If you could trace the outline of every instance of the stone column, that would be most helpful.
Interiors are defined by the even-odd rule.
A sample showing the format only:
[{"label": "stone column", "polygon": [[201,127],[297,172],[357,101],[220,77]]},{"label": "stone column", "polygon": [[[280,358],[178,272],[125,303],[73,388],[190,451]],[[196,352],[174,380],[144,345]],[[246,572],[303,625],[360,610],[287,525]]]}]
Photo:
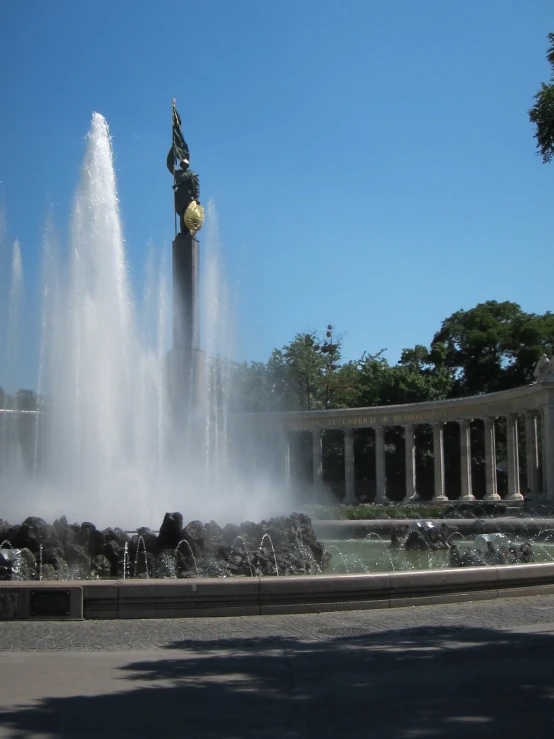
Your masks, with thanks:
[{"label": "stone column", "polygon": [[434,465],[434,492],[433,501],[438,502],[449,500],[445,494],[444,457],[444,451],[443,428],[444,424],[441,422],[432,423],[433,429],[433,443]]},{"label": "stone column", "polygon": [[542,406],[543,420],[542,454],[544,477],[544,493],[547,499],[554,500],[554,403]]},{"label": "stone column", "polygon": [[284,447],[284,469],[285,483],[290,486],[291,478],[291,457],[290,438],[289,434],[285,434]]},{"label": "stone column", "polygon": [[414,431],[414,425],[404,425],[405,451],[405,475],[406,481],[405,500],[408,500],[414,496],[416,492],[416,477],[415,454]]},{"label": "stone column", "polygon": [[355,487],[354,447],[354,431],[351,427],[344,430],[344,440],[345,490],[345,494],[343,502],[348,505],[356,504]]},{"label": "stone column", "polygon": [[313,485],[315,486],[322,481],[323,474],[322,461],[322,444],[323,432],[319,429],[314,429],[312,432],[312,459],[313,481]]},{"label": "stone column", "polygon": [[471,472],[472,468],[471,451],[470,420],[463,419],[458,421],[460,429],[460,445],[461,467],[461,490],[460,501],[473,501],[475,498],[472,492],[472,476]]},{"label": "stone column", "polygon": [[534,494],[538,493],[539,475],[538,435],[537,418],[535,411],[527,411],[525,415],[526,445],[527,488]]},{"label": "stone column", "polygon": [[513,414],[509,414],[506,419],[507,427],[507,445],[508,467],[508,488],[506,500],[515,501],[522,501],[523,497],[520,492],[519,463],[518,434],[518,426],[517,415]]},{"label": "stone column", "polygon": [[495,439],[495,419],[488,417],[483,419],[484,423],[485,443],[485,452],[486,494],[483,500],[492,501],[501,499],[497,492],[496,454]]},{"label": "stone column", "polygon": [[376,426],[375,432],[376,489],[375,503],[384,503],[388,502],[386,491],[386,464],[385,457],[384,434],[384,427],[380,426]]}]

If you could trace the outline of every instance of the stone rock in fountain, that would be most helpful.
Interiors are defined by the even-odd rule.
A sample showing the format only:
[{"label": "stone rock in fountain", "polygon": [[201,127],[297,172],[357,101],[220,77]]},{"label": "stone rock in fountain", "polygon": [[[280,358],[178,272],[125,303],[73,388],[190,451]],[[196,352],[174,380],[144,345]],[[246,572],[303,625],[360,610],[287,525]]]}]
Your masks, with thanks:
[{"label": "stone rock in fountain", "polygon": [[477,536],[474,545],[462,550],[453,544],[450,550],[450,567],[460,567],[515,564],[529,563],[534,561],[532,546],[529,542],[525,542],[519,546],[508,539],[504,534],[487,534]]},{"label": "stone rock in fountain", "polygon": [[206,538],[203,524],[200,521],[196,520],[187,524],[182,531],[182,539],[188,542],[193,553],[196,558],[201,557],[204,553],[206,546],[205,538]]},{"label": "stone rock in fountain", "polygon": [[[108,528],[100,531],[91,523],[69,524],[65,518],[58,519],[52,526],[37,518],[26,519],[19,527],[1,521],[0,534],[14,546],[25,544],[28,578],[38,577],[39,554],[42,546],[42,580],[56,580],[94,577],[122,577],[124,573],[124,547],[127,542],[132,576],[145,577],[245,576],[319,573],[331,558],[317,539],[310,520],[307,516],[298,514],[256,523],[246,522],[238,526],[230,525],[222,528],[215,522],[192,521],[183,528],[181,513],[167,513],[158,536],[148,528],[140,528],[132,539],[121,529]],[[140,536],[144,542],[148,564],[147,568]],[[174,548],[182,541],[178,551]]]},{"label": "stone rock in fountain", "polygon": [[159,551],[166,549],[175,549],[182,538],[183,520],[182,514],[176,512],[172,513],[166,513],[157,538],[157,547]]},{"label": "stone rock in fountain", "polygon": [[110,575],[115,577],[123,575],[123,560],[125,543],[129,542],[130,538],[126,532],[118,528],[107,528],[102,531],[105,543],[101,552],[110,564]]},{"label": "stone rock in fountain", "polygon": [[[34,554],[38,553],[41,545],[43,546],[52,545],[56,546],[57,542],[57,536],[54,530],[53,526],[47,524],[43,519],[35,517],[28,517],[17,529],[17,533],[9,539],[13,547],[19,549],[27,548]],[[5,532],[0,532],[2,536]]]},{"label": "stone rock in fountain", "polygon": [[37,575],[37,571],[35,557],[29,549],[15,549],[8,548],[4,549],[0,549],[0,580],[8,580],[35,579]]},{"label": "stone rock in fountain", "polygon": [[83,548],[90,557],[96,557],[101,553],[105,543],[105,539],[103,533],[97,530],[94,524],[87,522],[83,522],[80,528],[76,533],[74,544]]},{"label": "stone rock in fountain", "polygon": [[397,526],[391,533],[391,549],[411,551],[420,550],[428,551],[447,550],[451,547],[449,540],[451,533],[447,526],[443,524],[439,527],[432,521],[415,521],[408,526]]},{"label": "stone rock in fountain", "polygon": [[112,570],[111,563],[104,554],[100,554],[92,558],[90,565],[91,570],[91,574],[95,577],[110,577]]}]

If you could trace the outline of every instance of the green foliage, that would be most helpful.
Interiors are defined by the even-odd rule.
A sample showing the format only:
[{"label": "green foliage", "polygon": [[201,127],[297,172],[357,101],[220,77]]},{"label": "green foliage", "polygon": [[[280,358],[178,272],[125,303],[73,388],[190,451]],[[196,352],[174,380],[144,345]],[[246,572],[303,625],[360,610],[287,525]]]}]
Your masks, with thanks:
[{"label": "green foliage", "polygon": [[390,366],[381,354],[363,356],[359,363],[359,392],[357,405],[364,407],[440,400],[446,398],[453,383],[452,378],[446,368],[433,362],[431,354],[425,347],[419,345],[411,350],[405,349],[397,366]]},{"label": "green foliage", "polygon": [[235,392],[233,410],[252,412],[295,410],[315,410],[352,407],[370,407],[433,401],[500,391],[527,384],[533,380],[533,368],[543,352],[550,355],[554,352],[554,314],[548,312],[542,315],[525,313],[517,303],[488,301],[468,310],[458,310],[443,321],[429,348],[421,344],[403,350],[397,365],[389,365],[382,350],[374,354],[364,352],[359,360],[342,361],[342,338],[330,324],[324,332],[309,331],[297,334],[291,342],[273,351],[267,363],[231,363],[232,387]]},{"label": "green foliage", "polygon": [[457,311],[443,322],[431,345],[431,353],[438,350],[444,357],[443,362],[453,381],[450,391],[450,397],[474,395],[509,389],[530,382],[534,366],[543,352],[551,353],[554,342],[554,315],[547,313],[541,316],[524,313],[518,304],[509,302],[486,301],[467,311]]},{"label": "green foliage", "polygon": [[0,386],[0,409],[17,410],[24,410],[31,411],[38,410],[42,403],[42,397],[38,395],[34,391],[25,389],[20,389],[13,395],[6,393]]},{"label": "green foliage", "polygon": [[550,44],[547,53],[547,59],[551,67],[551,76],[549,84],[541,83],[541,88],[534,97],[535,104],[529,111],[529,115],[530,121],[536,125],[536,130],[534,135],[536,139],[536,146],[542,158],[544,163],[550,162],[554,153],[554,33],[549,33],[547,38]]}]

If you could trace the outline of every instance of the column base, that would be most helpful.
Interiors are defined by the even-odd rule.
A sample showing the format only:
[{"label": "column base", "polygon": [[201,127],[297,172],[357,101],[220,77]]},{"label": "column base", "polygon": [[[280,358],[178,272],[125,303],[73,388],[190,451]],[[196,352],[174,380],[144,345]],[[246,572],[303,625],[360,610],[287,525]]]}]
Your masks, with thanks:
[{"label": "column base", "polygon": [[376,497],[373,502],[377,504],[386,504],[390,502],[388,498],[389,497],[383,496],[381,497]]},{"label": "column base", "polygon": [[500,501],[501,499],[500,495],[496,493],[492,493],[494,494],[487,494],[482,500],[487,502],[496,501]]},{"label": "column base", "polygon": [[357,498],[344,498],[342,502],[344,506],[345,505],[357,505],[358,501]]},{"label": "column base", "polygon": [[504,500],[505,502],[510,501],[510,502],[515,501],[523,501],[524,499],[523,495],[519,493],[515,493],[507,496]]},{"label": "column base", "polygon": [[443,495],[433,496],[432,501],[433,503],[440,502],[448,502],[449,500],[449,498],[445,495]]},{"label": "column base", "polygon": [[464,496],[460,496],[458,499],[459,502],[474,502],[476,499],[474,495],[473,494],[469,494]]}]

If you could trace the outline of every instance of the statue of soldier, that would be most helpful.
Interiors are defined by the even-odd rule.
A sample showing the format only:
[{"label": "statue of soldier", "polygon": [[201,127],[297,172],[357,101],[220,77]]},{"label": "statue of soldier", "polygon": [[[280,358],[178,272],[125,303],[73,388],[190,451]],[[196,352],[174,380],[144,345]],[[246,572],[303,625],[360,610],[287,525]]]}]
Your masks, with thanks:
[{"label": "statue of soldier", "polygon": [[[174,178],[174,194],[175,210],[180,219],[180,230],[181,234],[193,236],[200,230],[204,221],[204,211],[199,201],[200,188],[198,175],[189,169],[189,148],[183,136],[181,128],[181,119],[176,109],[175,100],[173,100],[173,109],[172,126],[173,142],[167,157],[167,167]],[[174,168],[178,161],[180,169]]]},{"label": "statue of soldier", "polygon": [[180,230],[182,234],[189,234],[190,232],[185,222],[185,214],[190,204],[193,202],[199,203],[200,188],[198,175],[189,168],[189,162],[188,157],[184,156],[179,162],[180,168],[175,168],[176,161],[180,158],[177,155],[176,147],[172,144],[167,157],[167,168],[174,177],[174,188],[175,210],[180,219]]}]

